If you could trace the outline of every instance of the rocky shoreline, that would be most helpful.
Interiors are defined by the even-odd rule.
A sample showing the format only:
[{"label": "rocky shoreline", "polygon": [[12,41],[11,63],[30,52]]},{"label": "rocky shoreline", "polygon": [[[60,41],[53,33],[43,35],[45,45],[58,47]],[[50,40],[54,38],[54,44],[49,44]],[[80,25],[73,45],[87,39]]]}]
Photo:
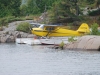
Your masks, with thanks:
[{"label": "rocky shoreline", "polygon": [[29,23],[34,21],[32,20],[26,20],[24,21],[16,21],[8,24],[8,27],[3,27],[3,31],[0,31],[0,43],[14,43],[17,37],[18,38],[33,38],[35,36],[32,34],[26,33],[18,31],[16,31],[16,28],[19,23],[24,22],[29,22]]},{"label": "rocky shoreline", "polygon": [[[34,21],[32,20],[27,20],[23,21],[18,21],[10,23],[9,23],[8,27],[4,27],[4,30],[2,31],[0,31],[0,43],[12,43],[16,42],[16,40],[15,42],[16,38],[34,38],[34,35],[33,34],[25,33],[20,31],[16,31],[16,28],[19,23],[24,22],[29,22],[30,23]],[[64,46],[65,49],[74,50],[94,50],[98,51],[96,50],[100,51],[100,36],[91,35],[88,35],[80,37],[77,41],[69,43]]]},{"label": "rocky shoreline", "polygon": [[92,51],[90,50],[96,51],[100,51],[100,36],[91,35],[88,35],[80,37],[77,41],[70,43],[66,45],[65,46],[66,49],[73,50],[86,50],[90,51],[88,50]]}]

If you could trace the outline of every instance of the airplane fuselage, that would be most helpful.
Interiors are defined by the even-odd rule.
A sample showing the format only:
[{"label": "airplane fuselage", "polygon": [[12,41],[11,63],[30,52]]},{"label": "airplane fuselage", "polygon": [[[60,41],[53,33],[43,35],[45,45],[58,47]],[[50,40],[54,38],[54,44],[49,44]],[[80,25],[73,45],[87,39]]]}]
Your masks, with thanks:
[{"label": "airplane fuselage", "polygon": [[52,36],[56,37],[61,36],[80,36],[84,34],[85,33],[77,32],[79,31],[70,30],[62,28],[58,28],[60,27],[56,28],[55,30],[51,30],[49,31],[44,29],[42,30],[43,29],[33,28],[32,33],[39,36],[47,36],[52,37]]},{"label": "airplane fuselage", "polygon": [[65,27],[61,26],[57,26],[56,24],[56,26],[52,25],[47,25],[49,26],[42,25],[38,28],[32,28],[32,30],[31,30],[33,34],[40,36],[47,36],[52,37],[56,37],[60,36],[58,37],[62,36],[60,37],[65,36],[80,36],[90,33],[90,31],[89,27],[86,23],[82,23],[80,27],[79,26],[78,30],[74,31],[76,30],[70,30]]}]

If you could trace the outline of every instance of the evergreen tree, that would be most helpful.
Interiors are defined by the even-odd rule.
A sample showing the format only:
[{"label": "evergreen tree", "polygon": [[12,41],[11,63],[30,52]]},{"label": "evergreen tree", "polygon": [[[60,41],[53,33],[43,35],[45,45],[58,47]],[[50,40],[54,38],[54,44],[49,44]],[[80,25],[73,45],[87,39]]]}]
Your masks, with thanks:
[{"label": "evergreen tree", "polygon": [[100,0],[97,0],[96,5],[99,9],[100,7]]},{"label": "evergreen tree", "polygon": [[[23,12],[25,9],[27,9],[26,12],[30,14],[38,14],[38,13],[42,13],[48,10],[51,9],[52,5],[55,1],[59,1],[59,0],[48,0],[48,1],[47,0],[27,0],[27,3],[24,3],[25,5],[23,5],[21,6],[21,10]],[[26,5],[26,6],[25,5]],[[25,6],[25,7],[24,6]]]},{"label": "evergreen tree", "polygon": [[9,16],[9,15],[18,16],[20,12],[19,8],[21,4],[21,0],[17,1],[18,0],[0,0],[0,17]]},{"label": "evergreen tree", "polygon": [[88,4],[92,4],[95,3],[95,0],[86,0]]},{"label": "evergreen tree", "polygon": [[24,16],[29,15],[27,9],[28,11],[27,6],[28,5],[23,4],[22,6],[21,4],[20,11],[20,15]]},{"label": "evergreen tree", "polygon": [[76,12],[75,8],[76,10],[74,3],[72,1],[68,0],[60,0],[54,3],[51,11],[50,12],[50,20],[55,23],[67,22],[65,21],[69,22],[72,22],[72,18],[75,17],[76,13],[74,12]]}]

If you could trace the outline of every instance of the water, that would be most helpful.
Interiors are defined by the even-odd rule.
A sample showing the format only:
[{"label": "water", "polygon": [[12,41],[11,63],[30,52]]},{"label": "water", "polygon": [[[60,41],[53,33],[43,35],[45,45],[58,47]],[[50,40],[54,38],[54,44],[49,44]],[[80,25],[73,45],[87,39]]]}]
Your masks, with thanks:
[{"label": "water", "polygon": [[100,75],[100,52],[96,51],[82,51],[64,50],[60,50],[50,49],[49,46],[42,46],[38,45],[32,46],[24,44],[18,44],[12,43],[14,44],[0,44],[0,75]]}]

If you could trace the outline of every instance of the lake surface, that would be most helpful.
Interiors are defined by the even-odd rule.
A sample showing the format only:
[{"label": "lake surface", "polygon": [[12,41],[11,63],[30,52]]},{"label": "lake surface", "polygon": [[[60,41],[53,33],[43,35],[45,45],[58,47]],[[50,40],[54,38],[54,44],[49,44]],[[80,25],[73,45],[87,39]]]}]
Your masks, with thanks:
[{"label": "lake surface", "polygon": [[32,46],[24,44],[19,44],[13,43],[11,44],[0,44],[0,75],[100,75],[100,52],[96,51],[87,51],[65,50],[58,50],[48,48],[51,46],[44,46],[38,45]]}]

